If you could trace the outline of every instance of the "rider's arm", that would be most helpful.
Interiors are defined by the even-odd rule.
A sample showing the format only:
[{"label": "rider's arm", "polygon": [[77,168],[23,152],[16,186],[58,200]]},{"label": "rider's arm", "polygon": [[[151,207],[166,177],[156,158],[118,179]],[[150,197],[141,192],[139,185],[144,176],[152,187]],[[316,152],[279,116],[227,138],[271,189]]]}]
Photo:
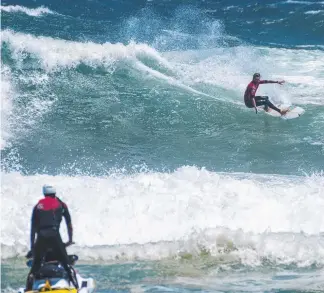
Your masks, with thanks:
[{"label": "rider's arm", "polygon": [[63,215],[65,219],[67,227],[68,232],[69,242],[72,242],[73,236],[73,230],[71,218],[68,208],[66,204],[62,202],[63,210]]},{"label": "rider's arm", "polygon": [[36,224],[37,218],[37,210],[36,206],[35,206],[32,213],[31,224],[31,233],[30,237],[32,238],[30,238],[31,244],[30,242],[31,248],[31,250],[33,250],[35,241],[36,229],[37,222]]}]

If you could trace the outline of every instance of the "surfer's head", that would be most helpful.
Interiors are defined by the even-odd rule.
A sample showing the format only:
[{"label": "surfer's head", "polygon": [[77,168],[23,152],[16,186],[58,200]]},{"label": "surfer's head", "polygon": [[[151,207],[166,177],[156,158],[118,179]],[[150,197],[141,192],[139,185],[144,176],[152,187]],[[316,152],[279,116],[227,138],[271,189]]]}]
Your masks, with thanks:
[{"label": "surfer's head", "polygon": [[55,197],[56,193],[56,191],[55,187],[54,187],[50,185],[44,185],[43,188],[43,192],[44,196],[50,196]]},{"label": "surfer's head", "polygon": [[258,82],[260,79],[260,73],[255,73],[253,76],[253,81]]}]

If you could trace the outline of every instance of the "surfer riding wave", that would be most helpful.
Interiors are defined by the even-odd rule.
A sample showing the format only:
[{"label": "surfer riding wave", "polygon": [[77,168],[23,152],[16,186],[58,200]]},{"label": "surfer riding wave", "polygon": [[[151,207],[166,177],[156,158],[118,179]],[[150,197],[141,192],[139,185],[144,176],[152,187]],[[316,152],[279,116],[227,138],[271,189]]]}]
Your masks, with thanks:
[{"label": "surfer riding wave", "polygon": [[260,80],[261,75],[259,74],[261,73],[255,73],[253,76],[253,80],[249,83],[246,89],[244,96],[244,100],[246,107],[251,108],[255,108],[256,113],[258,112],[257,107],[260,106],[264,106],[264,110],[268,112],[270,108],[278,112],[282,115],[284,115],[289,111],[287,110],[283,110],[278,108],[270,102],[269,97],[267,96],[255,96],[257,90],[260,84],[275,83],[282,85],[285,81],[282,81]]}]

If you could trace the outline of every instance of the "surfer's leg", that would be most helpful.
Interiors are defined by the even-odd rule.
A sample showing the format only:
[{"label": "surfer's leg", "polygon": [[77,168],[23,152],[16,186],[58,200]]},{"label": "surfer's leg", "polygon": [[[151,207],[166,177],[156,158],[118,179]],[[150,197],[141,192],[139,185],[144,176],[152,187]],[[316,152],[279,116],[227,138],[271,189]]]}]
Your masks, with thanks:
[{"label": "surfer's leg", "polygon": [[264,100],[265,98],[265,104],[264,109],[267,113],[269,110],[269,105],[268,104],[269,100],[268,96],[263,96]]},{"label": "surfer's leg", "polygon": [[268,111],[267,98],[268,97],[260,96],[255,96],[255,100],[257,108],[259,106],[264,106],[264,110],[267,111]]},{"label": "surfer's leg", "polygon": [[267,99],[266,104],[267,106],[276,111],[280,113],[281,115],[281,110],[271,103],[269,99]]},{"label": "surfer's leg", "polygon": [[268,96],[256,96],[255,98],[257,107],[258,106],[265,106],[264,109],[266,111],[268,111],[268,108],[270,108],[280,113],[281,115],[281,110],[271,103]]}]

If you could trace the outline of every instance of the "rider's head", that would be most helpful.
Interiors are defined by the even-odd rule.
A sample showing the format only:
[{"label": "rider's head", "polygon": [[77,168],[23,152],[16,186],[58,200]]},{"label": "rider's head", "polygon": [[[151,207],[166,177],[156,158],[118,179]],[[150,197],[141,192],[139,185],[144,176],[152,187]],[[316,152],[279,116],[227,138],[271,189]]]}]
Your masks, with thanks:
[{"label": "rider's head", "polygon": [[260,73],[255,73],[253,76],[253,80],[254,82],[258,82],[260,79]]},{"label": "rider's head", "polygon": [[48,196],[55,197],[56,193],[56,191],[55,187],[54,187],[50,185],[44,185],[43,188],[43,192],[44,196]]}]

